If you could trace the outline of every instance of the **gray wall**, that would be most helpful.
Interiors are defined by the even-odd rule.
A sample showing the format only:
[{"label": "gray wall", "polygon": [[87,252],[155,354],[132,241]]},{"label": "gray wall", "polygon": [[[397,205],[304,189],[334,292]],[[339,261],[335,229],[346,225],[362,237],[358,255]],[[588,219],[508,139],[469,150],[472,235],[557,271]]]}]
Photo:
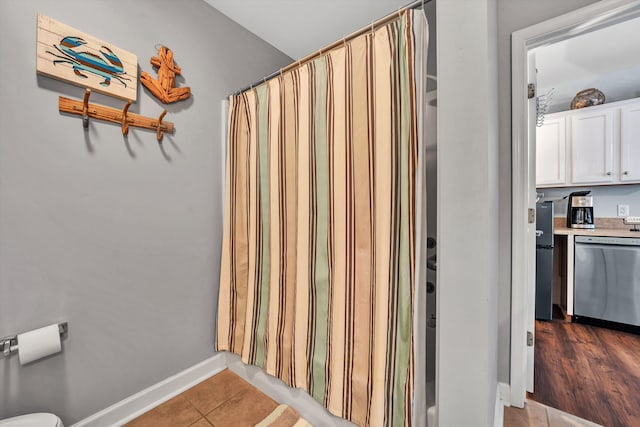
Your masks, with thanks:
[{"label": "gray wall", "polygon": [[567,204],[567,199],[560,200],[574,191],[590,190],[593,196],[594,206],[594,214],[596,217],[617,218],[617,204],[625,204],[629,205],[631,216],[640,216],[640,184],[627,184],[629,185],[585,187],[563,188],[548,188],[538,189],[537,192],[545,194],[540,200],[558,200],[555,204],[555,216],[566,216]]},{"label": "gray wall", "polygon": [[[606,103],[632,99],[640,97],[640,66],[636,66],[601,74],[595,77],[576,79],[569,82],[559,82],[554,84],[550,84],[548,89],[541,86],[539,88],[539,93],[545,94],[550,88],[554,88],[554,95],[552,98],[552,103],[546,113],[549,114],[557,112],[570,110],[571,101],[578,92],[587,88],[597,88],[605,94],[606,99]],[[538,75],[541,78],[543,72],[539,68]],[[580,52],[576,52],[575,55],[580,55]],[[624,44],[627,40],[619,42]],[[540,48],[543,52],[544,47]]]},{"label": "gray wall", "polygon": [[498,179],[497,19],[496,0],[443,0],[437,4],[438,46],[438,272],[437,386],[438,426],[493,426],[495,417],[494,407],[497,392],[498,316]]},{"label": "gray wall", "polygon": [[[0,5],[0,111],[0,336],[17,333],[66,319],[71,329],[62,353],[21,368],[17,356],[0,359],[0,418],[38,410],[58,413],[67,426],[213,355],[222,217],[222,154],[220,102],[227,94],[291,62],[289,58],[198,0],[177,1],[71,0],[1,0]],[[118,126],[92,120],[89,132],[82,131],[81,118],[58,113],[58,95],[82,99],[83,89],[35,75],[36,13],[40,12],[138,55],[139,68],[153,73],[148,62],[159,42],[172,47],[185,76],[181,83],[192,87],[192,99],[168,106],[166,120],[174,122],[177,131],[159,146],[153,132],[132,128],[125,140]],[[157,117],[163,107],[141,86],[138,101],[129,111]],[[90,101],[121,108],[123,101],[93,94]]]},{"label": "gray wall", "polygon": [[499,298],[498,305],[499,327],[498,377],[501,382],[509,382],[510,360],[510,315],[511,293],[511,104],[511,33],[595,2],[597,0],[498,0],[498,71],[499,85],[498,89],[499,101],[499,192],[500,196],[499,205],[499,257],[500,261],[499,274]]}]

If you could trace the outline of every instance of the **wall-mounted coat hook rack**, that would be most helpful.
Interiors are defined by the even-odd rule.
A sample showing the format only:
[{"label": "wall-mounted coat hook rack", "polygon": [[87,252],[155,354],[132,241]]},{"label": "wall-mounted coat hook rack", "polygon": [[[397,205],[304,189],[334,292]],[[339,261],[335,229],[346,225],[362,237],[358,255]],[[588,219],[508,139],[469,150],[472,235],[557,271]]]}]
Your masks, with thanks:
[{"label": "wall-mounted coat hook rack", "polygon": [[174,124],[170,122],[162,121],[167,112],[165,109],[157,119],[155,119],[128,112],[130,106],[133,101],[128,101],[122,110],[117,109],[97,104],[88,103],[91,90],[87,88],[84,96],[83,101],[75,100],[60,96],[59,99],[59,111],[82,116],[83,122],[83,128],[88,128],[89,117],[96,119],[119,124],[121,125],[123,135],[127,135],[130,126],[143,128],[156,131],[157,141],[161,141],[164,133],[173,133],[174,129]]}]

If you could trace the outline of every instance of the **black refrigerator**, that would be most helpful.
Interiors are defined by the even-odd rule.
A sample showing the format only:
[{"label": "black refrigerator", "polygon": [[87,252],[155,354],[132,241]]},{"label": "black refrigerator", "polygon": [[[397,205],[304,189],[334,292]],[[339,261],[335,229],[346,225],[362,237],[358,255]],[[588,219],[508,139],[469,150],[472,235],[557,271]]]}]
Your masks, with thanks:
[{"label": "black refrigerator", "polygon": [[553,261],[554,239],[554,206],[552,201],[538,202],[536,208],[536,286],[535,315],[536,319],[545,320],[552,320],[553,292]]}]

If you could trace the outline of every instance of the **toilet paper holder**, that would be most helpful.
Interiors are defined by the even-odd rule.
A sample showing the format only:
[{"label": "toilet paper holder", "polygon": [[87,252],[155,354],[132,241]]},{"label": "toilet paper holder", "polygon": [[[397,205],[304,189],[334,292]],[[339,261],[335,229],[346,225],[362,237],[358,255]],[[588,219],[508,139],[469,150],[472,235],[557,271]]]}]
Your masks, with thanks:
[{"label": "toilet paper holder", "polygon": [[[13,335],[0,338],[0,350],[5,358],[12,353],[17,352],[19,344],[17,339],[17,335]],[[65,337],[68,332],[68,322],[62,322],[58,324],[58,329],[61,337]]]}]

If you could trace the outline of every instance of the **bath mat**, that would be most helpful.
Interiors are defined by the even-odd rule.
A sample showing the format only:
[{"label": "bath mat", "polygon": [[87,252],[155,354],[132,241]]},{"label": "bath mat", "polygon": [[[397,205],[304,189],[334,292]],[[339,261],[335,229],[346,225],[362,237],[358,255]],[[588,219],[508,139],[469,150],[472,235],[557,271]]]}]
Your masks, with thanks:
[{"label": "bath mat", "polygon": [[285,404],[281,404],[275,409],[271,413],[254,427],[314,427],[310,423],[303,418],[292,408]]}]

